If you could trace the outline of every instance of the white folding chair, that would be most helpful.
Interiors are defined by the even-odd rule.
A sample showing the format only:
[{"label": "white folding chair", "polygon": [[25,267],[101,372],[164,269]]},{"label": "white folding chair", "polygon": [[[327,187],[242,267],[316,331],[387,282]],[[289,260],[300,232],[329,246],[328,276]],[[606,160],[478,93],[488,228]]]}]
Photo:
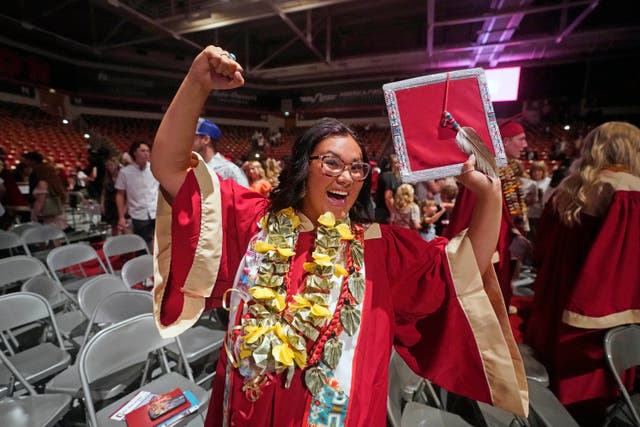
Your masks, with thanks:
[{"label": "white folding chair", "polygon": [[118,274],[120,271],[115,269],[112,263],[112,257],[127,255],[132,255],[137,256],[142,255],[141,252],[150,256],[150,253],[147,245],[143,238],[135,234],[122,234],[124,235],[111,236],[106,239],[103,246],[103,252],[109,271],[113,274]]},{"label": "white folding chair", "polygon": [[[12,346],[6,339],[4,343],[10,355],[8,358],[30,383],[35,383],[45,380],[66,368],[71,362],[71,357],[66,351],[52,311],[46,300],[38,294],[17,292],[0,296],[0,331],[9,331],[25,325],[46,320],[52,329],[52,334],[45,333],[41,334],[45,339],[26,349],[26,345],[21,345],[19,349]],[[5,395],[15,386],[24,387],[24,384],[15,384],[10,371],[5,367],[0,370],[0,396]],[[54,342],[47,341],[49,335]]]},{"label": "white folding chair", "polygon": [[102,274],[91,278],[82,285],[78,292],[77,298],[81,309],[89,319],[101,301],[106,297],[116,292],[120,292],[129,290],[128,288],[120,278],[112,274]]},{"label": "white folding chair", "polygon": [[[90,323],[93,327],[103,328],[119,322],[142,314],[153,313],[153,299],[152,294],[146,291],[134,290],[129,290],[115,292],[101,300],[93,313]],[[86,338],[89,338],[90,328],[88,328],[86,334]]]},{"label": "white folding chair", "polygon": [[41,224],[38,226],[31,226],[20,235],[23,242],[29,249],[33,255],[42,260],[46,259],[47,254],[54,248],[63,245],[69,244],[69,240],[64,231],[50,225],[45,224]]},{"label": "white folding chair", "polygon": [[612,409],[607,419],[607,424],[614,418],[619,418],[626,422],[640,426],[640,407],[639,396],[637,393],[631,396],[624,385],[621,378],[622,374],[630,368],[636,366],[640,365],[640,325],[634,324],[630,324],[612,328],[605,334],[604,343],[605,357],[610,371],[622,395],[621,405],[617,404]]},{"label": "white folding chair", "polygon": [[0,351],[0,361],[9,372],[24,386],[29,395],[16,397],[11,396],[0,399],[0,426],[23,427],[39,426],[46,427],[55,426],[63,417],[68,412],[71,401],[71,397],[64,394],[46,394],[42,395],[38,394],[32,386],[4,353]]},{"label": "white folding chair", "polygon": [[123,280],[128,287],[132,288],[140,283],[143,287],[147,287],[148,280],[152,280],[154,275],[153,264],[153,257],[148,254],[146,255],[142,255],[127,261],[123,266],[121,271]]},{"label": "white folding chair", "polygon": [[[109,376],[126,368],[147,361],[150,353],[162,352],[163,347],[172,342],[176,343],[183,359],[184,355],[179,338],[165,339],[160,336],[152,314],[144,314],[118,323],[102,330],[92,337],[80,353],[78,359],[80,375],[89,425],[95,427],[102,426],[123,425],[108,418],[125,403],[129,401],[136,391],[130,393],[96,412],[92,392],[91,384],[100,379]],[[158,357],[166,373],[141,386],[141,389],[158,394],[166,393],[176,388],[191,391],[203,405],[208,399],[208,392],[195,384],[190,370],[187,365],[187,378],[175,372],[171,372],[169,365],[163,357]],[[150,370],[146,364],[142,375],[144,380]],[[198,416],[191,414],[191,418]]]},{"label": "white folding chair", "polygon": [[[181,340],[187,360],[193,369],[195,363],[204,359],[205,357],[213,354],[221,349],[223,344],[226,333],[225,331],[212,329],[203,325],[197,325],[184,332],[181,336]],[[142,255],[126,262],[122,269],[122,277],[124,282],[130,287],[143,283],[149,278],[153,276],[153,259],[151,255]],[[178,353],[176,346],[172,344],[167,347],[169,356],[176,360],[180,359]],[[210,374],[200,375],[198,380],[198,384],[203,384],[213,377],[216,373],[212,372]]]},{"label": "white folding chair", "polygon": [[389,364],[388,392],[387,405],[387,419],[389,424],[393,427],[400,427],[403,409],[406,403],[413,400],[414,393],[420,386],[422,378],[413,373],[396,352],[393,349]]},{"label": "white folding chair", "polygon": [[523,361],[525,372],[527,378],[537,382],[546,387],[549,387],[549,376],[546,367],[536,359],[533,348],[523,343],[517,343],[517,345]]},{"label": "white folding chair", "polygon": [[28,246],[24,244],[20,236],[14,232],[8,231],[0,230],[0,257],[6,257],[2,254],[10,256],[18,255],[22,254],[31,255]]},{"label": "white folding chair", "polygon": [[473,427],[458,415],[417,402],[407,402],[405,407],[402,413],[400,423],[396,425],[399,427]]},{"label": "white folding chair", "polygon": [[55,314],[56,323],[61,334],[65,340],[70,345],[67,347],[72,348],[77,346],[73,340],[74,332],[85,322],[87,317],[82,311],[79,304],[74,296],[62,287],[62,285],[49,276],[37,276],[26,281],[21,287],[21,291],[26,292],[32,292],[42,296],[48,301]]},{"label": "white folding chair", "polygon": [[92,316],[95,309],[102,299],[111,294],[116,292],[128,290],[122,280],[116,276],[109,274],[100,274],[102,275],[93,276],[83,283],[78,291],[77,298],[79,309],[83,316],[80,323],[76,325],[70,335],[75,343],[80,347],[83,339],[83,333],[86,328],[86,324]]},{"label": "white folding chair", "polygon": [[60,288],[57,282],[48,275],[43,275],[34,277],[24,282],[20,288],[21,292],[30,292],[38,294],[44,297],[49,303],[54,312],[65,307],[67,307],[75,301],[71,297],[71,299],[65,294],[64,290]]},{"label": "white folding chair", "polygon": [[45,266],[41,261],[34,257],[26,255],[16,255],[16,256],[0,259],[0,292],[13,287],[19,286],[25,281],[37,276],[43,275],[50,276],[49,272]]},{"label": "white folding chair", "polygon": [[[414,401],[416,394],[429,383],[425,383],[423,378],[413,372],[393,349],[389,364],[387,415],[388,424],[394,427],[412,427],[432,425],[437,426],[466,427],[470,425],[457,415],[441,409],[439,399],[434,396],[435,404],[440,407],[435,407]],[[423,424],[421,420],[429,420],[430,424]]]},{"label": "white folding chair", "polygon": [[[104,286],[108,288],[112,288],[113,292],[103,295],[96,304],[95,309],[91,310],[91,316],[80,344],[80,352],[94,332],[138,315],[153,312],[153,300],[149,292],[129,290],[122,284],[117,286]],[[77,398],[82,397],[82,389],[77,362],[57,375],[46,384],[46,391],[50,393],[65,393]],[[135,380],[135,373],[136,365],[104,380],[100,385],[95,387],[94,396],[98,399],[109,399],[116,395]],[[96,281],[92,290],[87,290],[88,293],[94,293],[101,281]],[[87,285],[91,285],[90,281],[80,289],[79,297]],[[91,307],[85,306],[85,310],[89,311]],[[82,299],[86,299],[83,294]]]},{"label": "white folding chair", "polygon": [[[91,275],[92,276],[108,272],[104,264],[93,247],[85,243],[75,243],[58,247],[50,251],[47,256],[47,264],[54,278],[69,292],[77,292],[81,285],[87,281]],[[86,273],[89,268],[97,269],[91,274]]]},{"label": "white folding chair", "polygon": [[26,222],[24,223],[14,224],[10,227],[8,231],[14,232],[20,236],[26,231],[30,229],[37,228],[41,226],[41,224],[37,222]]},{"label": "white folding chair", "polygon": [[578,423],[574,420],[567,410],[550,390],[538,381],[530,379],[527,380],[528,385],[530,414],[529,418],[533,419],[532,425],[544,427],[553,427],[557,426],[568,427],[579,427]]}]

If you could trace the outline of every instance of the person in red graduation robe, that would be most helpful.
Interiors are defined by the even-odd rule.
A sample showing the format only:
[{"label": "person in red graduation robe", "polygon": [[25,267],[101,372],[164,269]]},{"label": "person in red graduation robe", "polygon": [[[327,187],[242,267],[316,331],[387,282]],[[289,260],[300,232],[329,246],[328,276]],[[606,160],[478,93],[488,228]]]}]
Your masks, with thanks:
[{"label": "person in red graduation robe", "polygon": [[[462,182],[480,195],[470,228],[449,242],[441,238],[428,243],[409,230],[367,222],[357,209],[369,199],[370,176],[365,153],[350,129],[335,119],[323,119],[297,141],[279,188],[270,200],[210,173],[198,155],[188,156],[196,120],[210,89],[236,88],[242,84],[241,67],[221,48],[210,46],[198,55],[160,125],[153,152],[152,165],[164,191],[158,201],[155,258],[154,314],[162,336],[175,336],[193,325],[204,311],[225,304],[230,308],[228,336],[217,370],[207,417],[208,426],[386,426],[388,366],[392,345],[415,372],[456,393],[490,403],[524,417],[528,411],[526,382],[522,362],[511,333],[504,305],[490,261],[498,234],[499,187],[467,162]],[[284,316],[293,305],[302,306],[311,302],[320,316],[327,312],[333,321],[318,328],[318,338],[310,338],[306,347],[295,347],[296,322]],[[326,279],[331,283],[359,272],[364,279],[364,293],[357,298],[358,290],[332,287],[323,297],[304,294],[315,265],[329,266],[334,273]],[[309,366],[323,340],[339,340],[340,357],[328,363],[326,355]],[[332,229],[341,227],[339,245],[329,253],[321,244],[320,230]],[[286,263],[282,284],[259,286],[260,280],[274,277]],[[320,383],[307,379],[311,370],[323,367],[324,376]],[[292,242],[272,233],[281,220]],[[350,250],[358,241],[363,248],[362,260]],[[291,367],[281,374],[273,368],[281,364]],[[323,265],[325,252],[336,260]],[[265,312],[270,324],[256,322]],[[254,370],[254,366],[264,366],[265,375]],[[333,328],[338,313],[341,327]],[[355,329],[349,326],[356,316]]]},{"label": "person in red graduation robe", "polygon": [[[549,369],[552,390],[582,425],[601,425],[604,419],[606,407],[621,395],[604,361],[603,337],[608,329],[621,324],[640,322],[640,268],[640,162],[637,155],[640,149],[640,130],[630,124],[611,122],[598,127],[585,139],[582,157],[570,177],[561,184],[542,215],[534,258],[539,266],[534,288],[534,301],[524,340],[535,349],[537,356]],[[583,203],[576,202],[578,188],[590,188]],[[632,373],[626,376],[628,386],[632,384]]]}]

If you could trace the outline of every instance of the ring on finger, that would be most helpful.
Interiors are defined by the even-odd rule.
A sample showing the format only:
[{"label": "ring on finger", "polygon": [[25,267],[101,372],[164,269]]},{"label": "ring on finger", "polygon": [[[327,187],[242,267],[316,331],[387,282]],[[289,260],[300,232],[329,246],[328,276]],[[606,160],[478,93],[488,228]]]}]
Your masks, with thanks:
[{"label": "ring on finger", "polygon": [[236,59],[236,55],[234,53],[228,52],[230,53],[224,52],[219,55],[221,56],[226,56],[235,61]]}]

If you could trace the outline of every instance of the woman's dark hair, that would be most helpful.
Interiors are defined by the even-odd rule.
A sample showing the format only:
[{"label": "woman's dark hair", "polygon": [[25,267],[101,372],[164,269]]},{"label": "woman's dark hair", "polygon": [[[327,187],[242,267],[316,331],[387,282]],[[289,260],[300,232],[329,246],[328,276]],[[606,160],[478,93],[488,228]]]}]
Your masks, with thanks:
[{"label": "woman's dark hair", "polygon": [[[317,144],[326,138],[332,136],[351,136],[359,146],[362,154],[362,161],[368,163],[368,158],[365,150],[354,131],[342,122],[332,118],[322,118],[296,141],[292,148],[291,156],[279,176],[279,185],[271,194],[270,213],[275,213],[288,207],[299,209],[306,191],[305,187],[309,169],[310,156]],[[366,179],[353,207],[350,211],[350,219],[355,222],[372,222],[370,205],[371,179],[371,173]]]}]

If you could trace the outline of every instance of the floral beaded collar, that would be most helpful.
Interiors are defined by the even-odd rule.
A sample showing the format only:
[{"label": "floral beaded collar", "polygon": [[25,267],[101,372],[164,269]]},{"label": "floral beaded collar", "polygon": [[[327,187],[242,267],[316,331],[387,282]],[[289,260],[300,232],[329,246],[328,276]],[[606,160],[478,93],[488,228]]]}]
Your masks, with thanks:
[{"label": "floral beaded collar", "polygon": [[261,231],[251,243],[244,270],[237,288],[243,293],[246,307],[232,338],[232,348],[226,348],[229,358],[245,379],[243,389],[248,399],[254,401],[260,397],[263,387],[276,380],[277,375],[285,373],[285,387],[289,387],[296,368],[304,371],[305,385],[314,396],[319,392],[331,371],[336,368],[342,354],[343,343],[339,338],[343,331],[352,337],[358,329],[361,315],[358,306],[365,296],[365,280],[363,268],[363,228],[350,223],[349,219],[338,220],[329,212],[319,216],[312,256],[313,261],[304,263],[305,274],[300,293],[288,297],[289,271],[302,222],[291,207],[270,216],[263,217],[260,222]]}]

